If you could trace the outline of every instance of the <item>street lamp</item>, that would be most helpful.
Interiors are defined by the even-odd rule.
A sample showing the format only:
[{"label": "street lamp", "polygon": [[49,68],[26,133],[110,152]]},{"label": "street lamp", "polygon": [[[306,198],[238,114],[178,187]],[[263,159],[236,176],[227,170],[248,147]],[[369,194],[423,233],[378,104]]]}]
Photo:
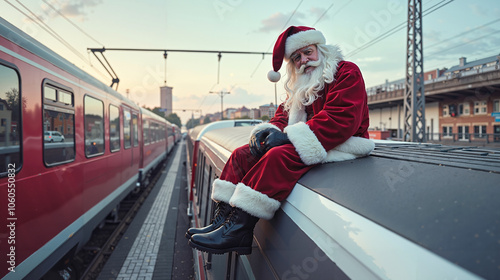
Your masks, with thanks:
[{"label": "street lamp", "polygon": [[211,91],[208,93],[214,94],[218,94],[221,98],[221,120],[223,120],[223,96],[226,94],[230,94],[230,92],[226,92],[222,91],[218,92]]}]

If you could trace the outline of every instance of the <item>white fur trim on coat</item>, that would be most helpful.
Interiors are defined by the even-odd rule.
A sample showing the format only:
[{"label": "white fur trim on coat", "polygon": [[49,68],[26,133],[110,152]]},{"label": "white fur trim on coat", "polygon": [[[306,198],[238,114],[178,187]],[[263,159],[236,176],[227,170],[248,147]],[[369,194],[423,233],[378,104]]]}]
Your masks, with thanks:
[{"label": "white fur trim on coat", "polygon": [[211,199],[217,202],[221,202],[229,203],[229,201],[235,191],[236,185],[228,181],[217,179],[215,179],[213,183]]},{"label": "white fur trim on coat", "polygon": [[355,159],[361,157],[367,156],[374,150],[375,144],[372,140],[361,137],[352,136],[347,140],[333,149],[327,152],[327,155],[323,163],[331,162],[335,162]]},{"label": "white fur trim on coat", "polygon": [[374,142],[372,140],[361,137],[351,137],[343,143],[329,151],[325,150],[313,132],[306,123],[300,122],[293,125],[286,126],[285,131],[300,157],[305,164],[310,165],[321,163],[334,162],[350,160],[366,156],[372,152],[375,146]]},{"label": "white fur trim on coat", "polygon": [[290,125],[285,128],[285,133],[287,133],[289,139],[294,146],[297,152],[304,163],[308,165],[311,165],[323,162],[328,154],[321,144],[314,133],[305,122],[299,122],[295,124]]},{"label": "white fur trim on coat", "polygon": [[320,31],[316,30],[305,30],[307,31],[302,31],[294,34],[290,36],[286,39],[285,48],[285,59],[289,59],[292,53],[299,49],[309,45],[316,44],[325,44],[326,40],[324,36]]},{"label": "white fur trim on coat", "polygon": [[262,123],[258,125],[252,130],[250,135],[252,136],[256,134],[258,132],[267,128],[273,128],[278,130],[281,131],[276,125],[269,123]]},{"label": "white fur trim on coat", "polygon": [[231,206],[239,208],[251,215],[260,218],[268,220],[272,219],[276,210],[278,210],[281,205],[279,201],[271,198],[266,195],[255,190],[247,186],[240,182],[236,187],[235,191],[229,202]]}]

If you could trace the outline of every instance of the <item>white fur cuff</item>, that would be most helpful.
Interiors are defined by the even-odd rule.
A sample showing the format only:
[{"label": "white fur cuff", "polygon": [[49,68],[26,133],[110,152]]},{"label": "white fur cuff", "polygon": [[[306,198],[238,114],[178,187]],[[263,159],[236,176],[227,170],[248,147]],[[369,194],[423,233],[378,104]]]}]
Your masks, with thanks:
[{"label": "white fur cuff", "polygon": [[236,185],[228,181],[217,179],[215,179],[213,183],[211,199],[217,202],[221,202],[229,203],[229,201],[235,191]]},{"label": "white fur cuff", "polygon": [[357,158],[363,157],[369,155],[373,151],[375,147],[375,143],[371,140],[365,138],[352,136],[347,140],[333,149],[328,151],[326,159],[322,162],[335,162],[347,160],[351,160]]},{"label": "white fur cuff", "polygon": [[272,218],[281,205],[279,201],[271,198],[266,195],[255,190],[247,186],[240,182],[236,187],[235,191],[229,202],[231,206],[239,208],[253,216],[264,219],[268,220]]},{"label": "white fur cuff", "polygon": [[319,141],[316,136],[306,123],[300,122],[293,125],[287,126],[285,129],[289,139],[294,146],[297,152],[304,163],[308,165],[311,165],[323,162],[327,155],[327,153]]},{"label": "white fur cuff", "polygon": [[271,128],[276,129],[280,131],[282,131],[276,125],[269,123],[262,123],[258,125],[252,130],[250,135],[252,136],[256,134],[258,132],[267,128]]}]

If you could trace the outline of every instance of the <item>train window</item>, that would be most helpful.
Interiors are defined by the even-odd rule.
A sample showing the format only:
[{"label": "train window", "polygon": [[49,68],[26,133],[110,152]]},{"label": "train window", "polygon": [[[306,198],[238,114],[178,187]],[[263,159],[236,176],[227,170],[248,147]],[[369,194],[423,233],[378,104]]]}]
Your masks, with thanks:
[{"label": "train window", "polygon": [[160,141],[159,140],[159,124],[157,123],[155,123],[154,136],[155,143],[156,142]]},{"label": "train window", "polygon": [[130,125],[131,119],[131,114],[129,110],[124,110],[124,120],[123,124],[124,136],[124,148],[127,149],[131,147],[131,129]]},{"label": "train window", "polygon": [[104,153],[104,107],[103,102],[95,98],[89,96],[85,96],[84,99],[85,131],[85,152],[87,157],[99,155]]},{"label": "train window", "polygon": [[240,122],[235,122],[234,126],[236,127],[245,126],[254,126],[260,124],[260,122],[254,121],[242,121]]},{"label": "train window", "polygon": [[120,119],[119,108],[115,106],[111,105],[110,104],[109,111],[109,125],[110,133],[109,131],[110,137],[110,150],[111,152],[115,152],[120,150]]},{"label": "train window", "polygon": [[47,86],[46,86],[44,90],[44,98],[55,102],[57,101],[57,90],[54,88]]},{"label": "train window", "polygon": [[158,133],[159,127],[158,123],[154,123],[153,126],[153,136],[152,134],[153,139],[151,139],[155,142],[159,141],[158,140],[158,136],[159,132]]},{"label": "train window", "polygon": [[0,64],[0,119],[1,123],[0,128],[0,176],[6,176],[15,173],[11,171],[20,170],[21,164],[21,139],[20,134],[22,130],[21,127],[21,106],[20,83],[17,71],[9,67]]},{"label": "train window", "polygon": [[157,124],[153,122],[150,125],[150,142],[152,143],[156,142],[156,130]]},{"label": "train window", "polygon": [[43,85],[43,124],[44,134],[43,138],[44,152],[44,163],[49,166],[71,162],[75,159],[75,126],[74,122],[75,112],[73,100],[73,94],[70,89],[64,86],[46,79]]},{"label": "train window", "polygon": [[62,91],[59,91],[59,96],[58,101],[67,105],[69,105],[73,104],[72,95],[70,93]]},{"label": "train window", "polygon": [[137,114],[133,114],[132,117],[132,122],[134,137],[133,142],[134,140],[134,147],[137,147],[139,143],[139,139],[138,122],[138,116]]},{"label": "train window", "polygon": [[149,144],[150,143],[149,136],[149,122],[147,120],[143,120],[143,140],[145,145]]}]

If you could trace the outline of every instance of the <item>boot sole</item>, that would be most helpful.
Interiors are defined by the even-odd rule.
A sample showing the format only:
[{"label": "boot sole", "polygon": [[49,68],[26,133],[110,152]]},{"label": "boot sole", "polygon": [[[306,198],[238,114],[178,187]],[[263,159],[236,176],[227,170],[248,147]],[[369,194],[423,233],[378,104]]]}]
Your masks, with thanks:
[{"label": "boot sole", "polygon": [[249,247],[235,247],[224,249],[216,249],[203,246],[197,244],[189,240],[188,243],[191,247],[204,252],[215,254],[222,254],[233,251],[240,255],[247,255],[251,254],[253,248]]}]

